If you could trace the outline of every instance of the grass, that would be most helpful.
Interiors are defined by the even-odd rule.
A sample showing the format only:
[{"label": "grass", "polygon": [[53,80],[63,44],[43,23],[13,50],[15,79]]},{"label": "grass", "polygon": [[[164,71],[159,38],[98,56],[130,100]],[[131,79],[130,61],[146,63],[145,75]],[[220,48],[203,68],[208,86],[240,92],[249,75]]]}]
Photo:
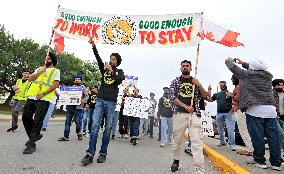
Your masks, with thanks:
[{"label": "grass", "polygon": [[1,111],[0,109],[0,114],[5,115],[11,115],[11,111]]},{"label": "grass", "polygon": [[[11,115],[12,114],[11,111],[6,111],[0,110],[0,114],[5,115]],[[57,113],[55,113],[55,117],[65,117],[65,114],[61,112]]]}]

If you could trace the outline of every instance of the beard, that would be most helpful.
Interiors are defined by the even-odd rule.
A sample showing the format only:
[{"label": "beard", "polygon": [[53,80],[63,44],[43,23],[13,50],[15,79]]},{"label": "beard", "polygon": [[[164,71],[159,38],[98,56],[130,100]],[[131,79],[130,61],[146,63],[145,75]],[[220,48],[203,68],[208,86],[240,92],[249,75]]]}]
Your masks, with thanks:
[{"label": "beard", "polygon": [[52,62],[45,62],[45,66],[48,67],[50,67],[52,64]]},{"label": "beard", "polygon": [[284,90],[281,88],[275,88],[275,91],[278,92],[284,92]]},{"label": "beard", "polygon": [[182,71],[182,75],[189,75],[191,73],[188,71]]}]

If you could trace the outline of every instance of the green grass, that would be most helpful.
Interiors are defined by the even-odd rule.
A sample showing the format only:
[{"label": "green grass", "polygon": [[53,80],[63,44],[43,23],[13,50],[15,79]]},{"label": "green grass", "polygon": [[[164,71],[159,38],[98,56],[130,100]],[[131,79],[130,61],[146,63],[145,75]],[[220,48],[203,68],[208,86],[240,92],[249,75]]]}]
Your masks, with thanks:
[{"label": "green grass", "polygon": [[0,114],[7,115],[11,115],[11,112],[9,111],[1,111],[0,109]]},{"label": "green grass", "polygon": [[[5,111],[1,110],[3,111],[0,110],[0,114],[5,115],[11,115],[12,114],[11,111]],[[55,113],[55,117],[65,117],[65,114],[61,112],[59,113]]]}]

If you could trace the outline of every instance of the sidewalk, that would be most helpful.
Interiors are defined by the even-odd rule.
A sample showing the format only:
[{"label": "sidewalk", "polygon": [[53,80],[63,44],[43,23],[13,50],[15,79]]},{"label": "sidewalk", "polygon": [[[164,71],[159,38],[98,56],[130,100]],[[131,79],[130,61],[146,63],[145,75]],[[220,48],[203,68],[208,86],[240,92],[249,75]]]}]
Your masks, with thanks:
[{"label": "sidewalk", "polygon": [[[270,162],[268,161],[269,157],[269,151],[267,147],[266,151],[266,155],[265,156],[267,160],[266,165],[267,163],[268,169],[261,169],[247,164],[246,161],[252,160],[252,157],[244,156],[242,156],[230,150],[229,146],[223,147],[218,147],[217,145],[220,141],[217,139],[208,137],[204,138],[204,143],[206,144],[204,148],[204,152],[208,157],[209,159],[213,161],[215,165],[218,165],[216,167],[220,168],[224,173],[237,174],[250,174],[248,173],[255,174],[283,174],[284,172],[284,163],[282,163],[282,169],[279,173],[279,171],[273,171],[271,168]],[[243,148],[240,146],[238,146],[238,148]]]},{"label": "sidewalk", "polygon": [[[9,115],[0,114],[0,122],[7,122],[11,121],[11,117],[13,116]],[[51,117],[49,121],[52,122],[65,122],[65,117],[59,116],[61,117],[57,116],[59,117],[52,118]],[[22,121],[22,117],[23,116],[19,115],[19,121]]]}]

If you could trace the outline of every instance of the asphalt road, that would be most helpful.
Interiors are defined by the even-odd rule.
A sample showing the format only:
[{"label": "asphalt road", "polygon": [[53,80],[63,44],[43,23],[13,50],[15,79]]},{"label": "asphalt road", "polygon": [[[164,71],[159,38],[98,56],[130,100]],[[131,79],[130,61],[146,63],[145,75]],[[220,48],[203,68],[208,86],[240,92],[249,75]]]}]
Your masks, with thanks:
[{"label": "asphalt road", "polygon": [[[24,144],[27,139],[22,123],[20,123],[20,127],[17,132],[10,133],[6,133],[6,129],[11,125],[7,122],[2,122],[0,125],[0,173],[3,174],[25,173],[30,174],[38,173],[45,174],[57,174],[55,173],[66,174],[92,173],[101,174],[170,174],[170,166],[172,162],[171,153],[171,146],[161,148],[157,140],[157,136],[153,139],[146,137],[143,138],[139,141],[137,146],[130,145],[129,140],[115,138],[117,139],[111,141],[106,162],[102,164],[94,163],[86,167],[81,166],[80,162],[85,153],[89,139],[85,137],[82,141],[78,141],[75,132],[75,126],[71,127],[70,142],[58,142],[57,139],[63,136],[64,124],[63,122],[58,123],[52,122],[46,132],[43,132],[44,136],[37,144],[37,151],[31,155],[23,155],[22,152],[24,149]],[[189,173],[193,173],[194,169],[193,165],[193,161],[191,157],[183,153],[180,169],[178,173],[182,174]],[[214,168],[211,162],[206,159],[206,169],[208,174],[217,174],[222,173]],[[101,133],[97,144],[97,148],[100,149],[101,139]]]}]

